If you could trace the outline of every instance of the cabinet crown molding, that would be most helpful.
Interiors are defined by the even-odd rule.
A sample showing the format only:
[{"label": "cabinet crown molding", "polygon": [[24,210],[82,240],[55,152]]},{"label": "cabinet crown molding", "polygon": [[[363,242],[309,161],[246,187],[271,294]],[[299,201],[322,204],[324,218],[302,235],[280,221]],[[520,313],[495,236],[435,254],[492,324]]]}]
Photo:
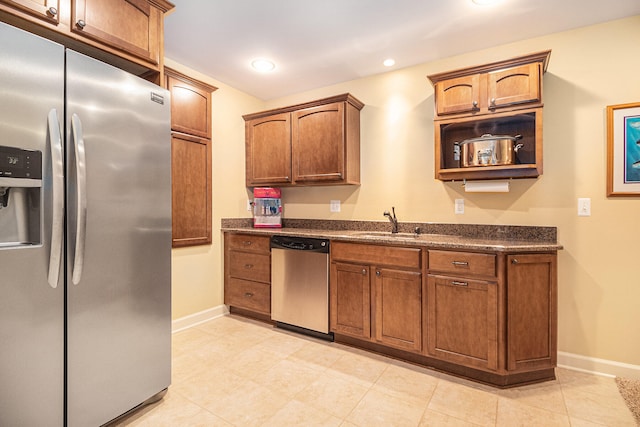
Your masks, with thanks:
[{"label": "cabinet crown molding", "polygon": [[477,74],[500,70],[501,69],[537,62],[542,62],[542,73],[546,72],[549,59],[551,54],[551,49],[539,52],[533,53],[508,59],[485,64],[481,65],[471,66],[455,70],[428,75],[427,77],[433,85],[443,80]]},{"label": "cabinet crown molding", "polygon": [[248,114],[242,116],[245,121],[269,116],[274,114],[290,112],[294,111],[328,104],[336,102],[346,102],[354,106],[357,110],[361,110],[366,105],[349,93],[347,93],[316,100],[299,104]]}]

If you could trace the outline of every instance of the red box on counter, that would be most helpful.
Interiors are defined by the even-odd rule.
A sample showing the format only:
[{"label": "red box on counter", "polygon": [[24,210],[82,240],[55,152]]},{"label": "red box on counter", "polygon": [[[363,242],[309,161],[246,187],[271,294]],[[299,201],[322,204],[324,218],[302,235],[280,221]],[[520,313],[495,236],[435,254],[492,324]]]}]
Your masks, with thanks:
[{"label": "red box on counter", "polygon": [[254,197],[253,204],[253,226],[256,228],[281,228],[282,209],[281,200],[281,191],[279,188],[265,187],[258,187],[253,190]]}]

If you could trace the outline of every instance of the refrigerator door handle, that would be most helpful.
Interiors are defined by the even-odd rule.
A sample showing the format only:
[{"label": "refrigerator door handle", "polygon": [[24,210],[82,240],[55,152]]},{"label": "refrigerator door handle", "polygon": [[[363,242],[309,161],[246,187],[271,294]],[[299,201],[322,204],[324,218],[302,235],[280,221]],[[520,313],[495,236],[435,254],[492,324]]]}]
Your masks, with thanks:
[{"label": "refrigerator door handle", "polygon": [[87,213],[86,200],[86,161],[82,125],[80,118],[74,113],[71,118],[71,130],[73,141],[76,164],[77,220],[74,260],[72,274],[72,283],[75,285],[79,284],[82,274],[84,259],[84,251],[86,231],[86,217]]},{"label": "refrigerator door handle", "polygon": [[56,288],[59,280],[62,247],[64,227],[64,180],[62,150],[62,139],[60,129],[60,124],[56,108],[49,111],[47,122],[48,126],[50,149],[52,168],[52,218],[51,241],[48,277],[48,283],[52,288]]}]

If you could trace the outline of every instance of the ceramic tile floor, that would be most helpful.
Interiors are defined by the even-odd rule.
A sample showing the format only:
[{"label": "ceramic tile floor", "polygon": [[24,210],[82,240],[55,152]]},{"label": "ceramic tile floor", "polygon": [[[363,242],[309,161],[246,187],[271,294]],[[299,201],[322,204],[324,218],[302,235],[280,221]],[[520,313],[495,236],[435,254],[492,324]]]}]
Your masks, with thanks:
[{"label": "ceramic tile floor", "polygon": [[173,335],[173,383],[162,401],[137,411],[115,425],[122,426],[279,426],[367,426],[580,426],[637,426],[618,392],[614,379],[557,368],[557,381],[505,390],[500,390],[334,343],[329,343],[278,329],[237,316],[224,316]]}]

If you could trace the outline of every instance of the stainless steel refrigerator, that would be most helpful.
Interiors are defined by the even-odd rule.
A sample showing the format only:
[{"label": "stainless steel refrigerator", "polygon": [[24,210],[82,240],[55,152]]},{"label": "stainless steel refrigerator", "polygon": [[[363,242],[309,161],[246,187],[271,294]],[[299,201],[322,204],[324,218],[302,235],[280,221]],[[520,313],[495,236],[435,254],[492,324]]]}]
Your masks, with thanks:
[{"label": "stainless steel refrigerator", "polygon": [[130,74],[0,22],[0,426],[99,426],[163,392],[170,385],[171,327],[171,239],[170,112],[168,91]]}]

